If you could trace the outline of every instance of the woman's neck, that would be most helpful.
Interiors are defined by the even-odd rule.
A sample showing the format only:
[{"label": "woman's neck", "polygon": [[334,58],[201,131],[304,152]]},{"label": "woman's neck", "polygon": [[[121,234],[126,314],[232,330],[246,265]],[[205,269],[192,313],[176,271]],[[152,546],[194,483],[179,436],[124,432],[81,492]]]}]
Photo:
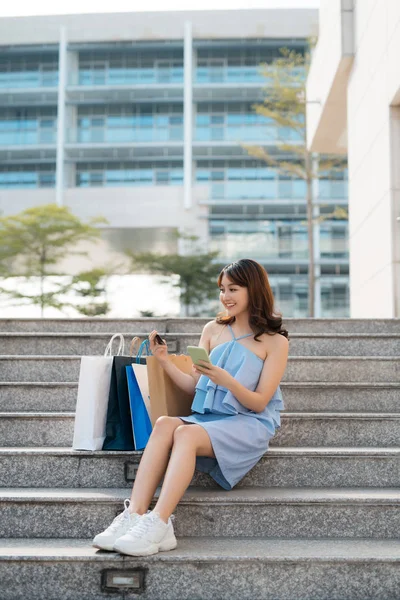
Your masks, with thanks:
[{"label": "woman's neck", "polygon": [[235,317],[235,319],[231,325],[235,331],[236,336],[245,335],[251,332],[251,328],[249,324],[248,314],[247,313],[243,313]]}]

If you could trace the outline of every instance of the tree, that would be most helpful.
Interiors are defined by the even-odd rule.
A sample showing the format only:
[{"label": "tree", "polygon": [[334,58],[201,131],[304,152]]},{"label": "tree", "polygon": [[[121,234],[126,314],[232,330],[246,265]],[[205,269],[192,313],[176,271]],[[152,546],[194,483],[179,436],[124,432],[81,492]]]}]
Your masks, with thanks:
[{"label": "tree", "polygon": [[172,286],[180,289],[180,301],[185,310],[185,316],[200,316],[199,306],[205,301],[215,298],[216,292],[216,281],[221,267],[215,262],[220,252],[202,252],[200,248],[196,247],[195,242],[200,238],[184,234],[176,234],[176,237],[186,240],[189,244],[189,254],[181,255],[177,253],[169,254],[154,253],[148,252],[138,253],[126,252],[131,259],[132,269],[135,273],[140,271],[163,276],[162,283],[171,283],[171,275],[179,275],[179,280]]},{"label": "tree", "polygon": [[106,298],[107,290],[106,285],[108,272],[104,269],[97,268],[92,270],[83,272],[73,277],[72,284],[76,295],[81,298],[92,299],[92,303],[75,305],[76,310],[85,316],[92,317],[103,316],[107,314],[110,309],[110,305]]},{"label": "tree", "polygon": [[[26,301],[40,306],[43,317],[45,307],[52,307],[60,309],[71,304],[62,298],[71,288],[71,282],[57,281],[53,277],[59,275],[55,268],[58,262],[67,255],[84,255],[88,253],[76,250],[76,246],[83,241],[96,240],[100,235],[100,230],[95,226],[106,221],[101,218],[92,219],[87,225],[81,221],[66,207],[60,207],[54,204],[49,204],[28,209],[18,214],[0,218],[0,269],[3,277],[22,277],[29,281],[35,278],[39,280],[39,293],[29,293],[18,289],[10,290],[1,289],[3,293],[16,300]],[[47,280],[52,276],[52,281]]]},{"label": "tree", "polygon": [[261,146],[244,146],[249,154],[265,162],[274,168],[284,177],[304,180],[306,184],[308,244],[308,280],[309,316],[314,318],[314,308],[315,274],[313,234],[315,222],[320,222],[330,216],[336,217],[337,213],[336,209],[331,215],[319,216],[315,219],[313,213],[314,200],[313,195],[313,181],[321,175],[329,173],[333,174],[344,169],[343,158],[335,156],[329,157],[317,157],[307,149],[306,96],[306,76],[309,66],[309,52],[304,54],[285,48],[281,48],[281,57],[270,64],[263,64],[262,68],[268,81],[265,98],[262,103],[254,104],[253,108],[256,113],[263,116],[269,124],[275,126],[278,132],[282,132],[285,139],[290,141],[277,141],[272,152]]}]

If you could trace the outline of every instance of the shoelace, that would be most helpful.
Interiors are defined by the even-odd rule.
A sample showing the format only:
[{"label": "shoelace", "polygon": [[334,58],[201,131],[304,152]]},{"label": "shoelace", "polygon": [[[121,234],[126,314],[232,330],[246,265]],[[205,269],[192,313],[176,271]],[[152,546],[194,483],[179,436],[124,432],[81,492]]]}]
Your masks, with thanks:
[{"label": "shoelace", "polygon": [[152,524],[159,519],[156,515],[157,514],[148,514],[147,513],[146,518],[142,518],[137,524],[132,526],[129,530],[128,532],[130,532],[134,529],[135,530],[135,534],[145,535]]},{"label": "shoelace", "polygon": [[125,508],[124,512],[117,516],[109,527],[110,532],[111,531],[115,531],[120,526],[122,522],[130,518],[130,515],[128,509],[130,505],[130,500],[125,498],[124,503],[124,508]]}]

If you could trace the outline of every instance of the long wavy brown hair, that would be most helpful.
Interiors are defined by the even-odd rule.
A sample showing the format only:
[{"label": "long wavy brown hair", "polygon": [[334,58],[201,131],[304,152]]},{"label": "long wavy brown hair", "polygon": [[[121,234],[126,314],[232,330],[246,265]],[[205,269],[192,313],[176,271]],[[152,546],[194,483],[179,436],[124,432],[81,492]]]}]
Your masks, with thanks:
[{"label": "long wavy brown hair", "polygon": [[[237,285],[248,289],[248,294],[249,302],[248,306],[249,318],[249,325],[255,334],[254,339],[260,341],[258,337],[265,333],[272,335],[278,333],[289,339],[288,331],[282,327],[282,314],[274,312],[274,297],[265,268],[253,259],[241,259],[224,267],[218,277],[218,287],[221,286],[222,279],[224,274]],[[220,324],[230,324],[235,321],[235,317],[228,316],[223,312],[219,312],[216,318],[216,322]]]}]

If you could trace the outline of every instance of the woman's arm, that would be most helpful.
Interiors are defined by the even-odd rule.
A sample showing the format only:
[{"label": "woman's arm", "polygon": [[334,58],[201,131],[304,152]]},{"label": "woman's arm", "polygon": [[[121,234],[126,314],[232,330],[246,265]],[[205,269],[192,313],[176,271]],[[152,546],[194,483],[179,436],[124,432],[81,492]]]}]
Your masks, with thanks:
[{"label": "woman's arm", "polygon": [[[194,394],[196,385],[200,376],[193,370],[192,374],[188,374],[184,373],[168,359],[168,354],[166,345],[162,345],[154,343],[154,336],[158,333],[154,330],[149,334],[150,346],[151,352],[152,352],[168,375],[169,375],[176,385],[189,394]],[[215,321],[211,321],[204,326],[198,346],[205,348],[209,353],[211,332],[212,325]]]},{"label": "woman's arm", "polygon": [[289,344],[287,338],[279,334],[276,334],[276,340],[265,361],[256,390],[252,391],[244,386],[225,370],[214,365],[207,365],[204,360],[201,367],[196,367],[197,372],[205,375],[209,377],[211,381],[228,389],[244,407],[256,412],[262,412],[265,408],[272,397],[280,382],[285,370],[287,362]]},{"label": "woman's arm", "polygon": [[289,344],[287,338],[279,334],[276,334],[276,340],[265,361],[256,390],[253,392],[232,378],[231,384],[228,388],[241,404],[250,410],[257,412],[262,412],[270,401],[280,382],[284,373],[287,363]]}]

